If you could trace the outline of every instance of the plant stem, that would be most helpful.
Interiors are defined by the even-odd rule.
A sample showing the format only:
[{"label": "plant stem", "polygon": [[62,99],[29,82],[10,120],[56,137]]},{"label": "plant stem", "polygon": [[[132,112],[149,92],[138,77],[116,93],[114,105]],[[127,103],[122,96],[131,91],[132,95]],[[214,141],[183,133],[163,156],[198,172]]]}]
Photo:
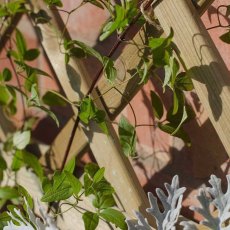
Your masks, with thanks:
[{"label": "plant stem", "polygon": [[[108,55],[109,58],[113,56],[115,52],[119,47],[128,32],[132,26],[133,25],[134,25],[142,14],[140,11],[138,14],[133,20],[127,28],[120,36],[110,51]],[[77,116],[77,118],[73,127],[69,141],[66,149],[63,161],[61,166],[61,170],[63,170],[65,165],[73,142],[74,136],[78,127],[80,120],[79,116]],[[95,87],[96,87],[99,80],[103,72],[104,68],[105,67],[101,67],[101,68],[98,72],[91,85],[85,96],[87,96],[86,97],[90,95]],[[146,9],[151,5],[152,1],[149,1],[144,8]],[[135,122],[136,125],[136,118],[133,108],[132,110],[134,114]],[[78,115],[79,113],[81,111],[78,111]]]}]

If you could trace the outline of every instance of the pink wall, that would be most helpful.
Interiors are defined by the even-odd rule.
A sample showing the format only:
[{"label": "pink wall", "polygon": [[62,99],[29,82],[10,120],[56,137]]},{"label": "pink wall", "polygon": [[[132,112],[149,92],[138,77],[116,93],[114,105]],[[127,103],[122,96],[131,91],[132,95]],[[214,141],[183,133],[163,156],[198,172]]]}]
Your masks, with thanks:
[{"label": "pink wall", "polygon": [[[164,181],[169,181],[174,174],[179,174],[183,186],[188,186],[188,188],[184,205],[188,206],[194,202],[194,195],[199,187],[206,183],[209,175],[213,173],[223,178],[229,172],[228,168],[229,164],[226,153],[207,116],[194,91],[193,93],[187,95],[188,99],[193,106],[197,115],[196,119],[187,126],[187,130],[191,137],[193,144],[191,148],[184,146],[183,142],[164,133],[159,130],[152,127],[142,127],[137,129],[138,139],[138,154],[140,158],[133,161],[133,165],[142,184],[146,191],[154,190],[156,186],[162,186]],[[111,48],[114,38],[110,38],[104,43],[97,43],[97,39],[102,25],[108,17],[108,13],[91,5],[88,4],[82,8],[71,16],[68,24],[68,28],[73,39],[81,40],[92,46],[96,45],[99,50],[105,53]],[[145,85],[131,102],[134,108],[139,124],[153,124],[154,121],[151,113],[150,90],[156,90],[162,95],[162,89],[152,80]],[[209,30],[211,36],[229,69],[230,69],[230,46],[220,41],[219,36],[226,30],[221,28]],[[207,28],[217,25],[217,21],[216,8],[221,4],[227,4],[230,0],[216,0],[206,13],[202,17],[203,22]],[[30,47],[38,46],[38,42],[31,26],[25,17],[20,23],[20,28],[25,36]],[[52,79],[42,78],[40,85],[43,93],[50,88],[57,89],[58,87]],[[38,67],[51,73],[45,58],[43,54],[36,63]],[[72,9],[78,5],[80,1],[64,1],[64,10]],[[122,113],[129,118],[132,123],[133,120],[133,114],[128,106]],[[93,73],[98,66],[90,62],[89,70]],[[43,132],[42,126],[38,128],[37,137],[41,137]],[[61,114],[60,115],[64,123],[68,118],[68,111],[65,115]],[[4,68],[6,61],[1,60],[0,70]],[[23,117],[21,111],[15,119],[19,120]],[[50,121],[44,124],[54,128],[52,121]],[[184,209],[184,214],[192,215],[188,209]],[[221,22],[227,23],[225,18],[221,15]],[[64,20],[66,20],[66,14],[62,13]],[[169,96],[164,100],[171,100]],[[1,53],[1,58],[5,55]],[[54,133],[51,139],[55,137]]]}]

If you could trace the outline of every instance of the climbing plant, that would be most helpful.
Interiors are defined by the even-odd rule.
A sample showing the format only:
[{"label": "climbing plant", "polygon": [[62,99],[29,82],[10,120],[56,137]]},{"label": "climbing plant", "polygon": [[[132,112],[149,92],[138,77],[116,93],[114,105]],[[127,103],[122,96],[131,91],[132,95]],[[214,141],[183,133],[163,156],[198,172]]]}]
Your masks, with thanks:
[{"label": "climbing plant", "polygon": [[[41,96],[38,79],[42,77],[50,77],[49,73],[35,67],[30,63],[39,57],[40,53],[37,48],[30,48],[22,32],[17,27],[13,36],[8,38],[8,43],[4,46],[5,52],[11,68],[3,68],[0,74],[0,104],[5,115],[9,118],[17,113],[17,101],[20,96],[23,103],[24,123],[16,132],[9,134],[1,147],[0,164],[1,185],[0,190],[1,207],[8,210],[1,213],[0,222],[3,229],[14,229],[15,226],[28,227],[28,229],[58,229],[55,223],[54,218],[62,214],[61,207],[62,201],[69,205],[69,209],[74,209],[82,213],[84,224],[86,230],[95,230],[100,220],[122,229],[127,229],[124,213],[117,208],[114,198],[115,191],[108,181],[104,177],[105,168],[100,168],[95,164],[91,163],[84,166],[83,182],[74,175],[75,165],[75,159],[66,163],[69,153],[69,149],[65,154],[64,160],[61,168],[54,171],[45,169],[34,154],[28,150],[28,146],[31,142],[31,133],[37,118],[30,115],[29,110],[41,110],[53,119],[57,126],[59,126],[59,120],[49,107],[53,105],[62,106],[69,104],[79,111],[75,123],[75,132],[80,123],[86,126],[91,122],[95,122],[103,132],[109,135],[105,110],[97,108],[92,94],[102,73],[113,89],[119,90],[116,85],[117,70],[114,64],[113,55],[116,49],[127,42],[125,36],[129,28],[134,24],[142,25],[147,24],[158,29],[160,28],[155,18],[147,10],[152,7],[150,2],[140,4],[134,0],[123,0],[118,3],[101,0],[85,0],[70,11],[65,11],[61,0],[44,0],[46,7],[68,14],[60,39],[60,52],[64,53],[66,65],[73,58],[82,59],[91,56],[95,57],[101,64],[101,69],[96,76],[87,93],[78,101],[71,101],[58,92],[50,90]],[[189,136],[184,129],[184,125],[195,116],[192,109],[185,99],[185,91],[193,90],[192,81],[186,73],[187,69],[177,50],[176,45],[173,41],[174,32],[172,28],[168,37],[148,37],[147,45],[138,47],[141,50],[145,49],[141,56],[142,65],[136,68],[132,77],[138,77],[140,86],[146,84],[151,77],[160,82],[163,92],[169,92],[172,96],[170,108],[166,111],[161,97],[154,91],[149,92],[151,97],[154,125],[165,132],[182,139],[188,145],[192,145]],[[99,39],[103,41],[112,35],[116,34],[117,40],[109,55],[105,56],[81,41],[64,38],[65,32],[68,28],[68,19],[74,14],[85,4],[91,4],[106,10],[110,13],[110,17],[103,27]],[[45,13],[46,8],[39,12],[33,11],[26,0],[13,0],[0,5],[0,11],[1,27],[11,27],[15,16],[19,14],[26,14],[31,17],[35,24],[44,23],[49,23],[49,19]],[[43,195],[40,201],[48,204],[49,215],[42,209],[40,214],[43,219],[43,222],[33,214],[33,200],[29,193],[17,181],[17,173],[23,167],[30,168],[38,178],[42,189]],[[141,125],[135,120],[133,125],[122,115],[118,124],[118,131],[120,143],[124,154],[128,157],[136,157],[136,128]],[[79,204],[84,198],[89,196],[93,197],[92,204],[94,211],[80,209]],[[14,186],[10,186],[7,179],[12,175],[14,179]],[[169,190],[179,186],[176,177]],[[16,78],[18,85],[14,86],[11,82],[12,77]],[[4,158],[9,155],[12,159],[11,164]],[[228,42],[226,33],[220,38]],[[151,194],[150,196],[151,206],[155,201]],[[128,221],[129,225],[139,229],[137,226]],[[176,211],[176,218],[179,214],[180,206]],[[160,77],[159,70],[163,70],[164,74]],[[181,189],[177,199],[185,190]],[[57,211],[54,208],[54,203],[58,205]],[[20,79],[24,79],[22,86]],[[71,202],[66,199],[72,197]],[[151,229],[147,227],[142,229]]]}]

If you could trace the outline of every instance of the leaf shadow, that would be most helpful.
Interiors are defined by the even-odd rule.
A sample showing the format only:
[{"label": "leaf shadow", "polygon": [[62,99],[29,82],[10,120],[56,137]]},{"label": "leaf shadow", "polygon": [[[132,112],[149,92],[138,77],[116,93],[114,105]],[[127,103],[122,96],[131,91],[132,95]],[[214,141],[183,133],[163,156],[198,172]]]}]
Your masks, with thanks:
[{"label": "leaf shadow", "polygon": [[[192,144],[190,148],[185,146],[181,147],[175,144],[170,148],[169,153],[171,156],[171,161],[161,170],[155,172],[144,187],[145,192],[153,192],[155,195],[155,188],[160,186],[164,190],[163,186],[165,182],[169,183],[174,175],[178,175],[180,180],[180,187],[186,187],[187,189],[184,195],[185,205],[182,210],[182,215],[183,215],[192,219],[194,214],[191,210],[188,209],[188,203],[194,203],[192,194],[194,194],[194,189],[198,195],[198,189],[202,187],[204,184],[208,185],[208,181],[211,174],[214,174],[222,179],[223,183],[223,188],[226,189],[227,182],[225,176],[229,173],[230,163],[226,152],[209,119],[203,124],[201,128],[197,121],[193,120],[192,122],[188,123],[186,129],[190,129]],[[180,142],[176,137],[174,143]]]},{"label": "leaf shadow", "polygon": [[69,80],[71,87],[74,92],[79,95],[79,98],[83,98],[84,96],[84,95],[81,91],[81,77],[77,72],[71,65],[67,64],[66,67],[67,76]]}]

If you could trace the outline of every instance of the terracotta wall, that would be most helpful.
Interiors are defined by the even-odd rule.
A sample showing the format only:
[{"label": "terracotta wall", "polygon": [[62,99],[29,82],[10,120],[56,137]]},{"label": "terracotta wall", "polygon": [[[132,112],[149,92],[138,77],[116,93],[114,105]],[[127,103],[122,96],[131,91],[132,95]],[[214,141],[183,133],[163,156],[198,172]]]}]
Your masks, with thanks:
[{"label": "terracotta wall", "polygon": [[[163,182],[170,181],[173,175],[179,174],[182,185],[188,187],[185,200],[184,205],[187,206],[194,202],[194,196],[197,192],[197,189],[207,182],[209,174],[214,173],[223,178],[229,171],[229,164],[227,155],[223,147],[194,91],[186,96],[194,108],[197,116],[195,120],[188,124],[186,128],[190,135],[193,143],[191,148],[186,147],[181,140],[170,136],[153,127],[142,127],[137,129],[138,139],[138,152],[139,158],[133,161],[133,165],[136,171],[141,183],[146,191],[153,191],[156,186],[162,186]],[[115,37],[108,38],[106,42],[100,43],[97,39],[102,25],[108,17],[108,13],[89,4],[87,4],[71,16],[68,25],[68,29],[73,39],[81,40],[92,46],[94,46],[104,54],[108,53],[113,44]],[[134,108],[139,124],[153,124],[154,122],[151,108],[150,95],[150,90],[155,90],[162,95],[162,90],[153,78],[145,85],[131,102]],[[223,27],[209,30],[211,36],[229,69],[230,69],[230,46],[220,41],[219,37],[225,30]],[[58,131],[53,122],[49,119],[41,123],[37,128],[36,137],[44,141],[52,141]],[[216,0],[206,13],[201,17],[207,29],[218,24],[216,10],[218,6],[229,3],[229,0]],[[19,24],[20,29],[23,33],[27,40],[29,47],[34,47],[39,45],[32,27],[25,16]],[[41,88],[43,93],[49,88],[58,89],[58,86],[53,79],[42,77],[39,82]],[[40,68],[53,74],[48,65],[41,48],[42,55],[35,64]],[[73,0],[69,1],[63,1],[65,10],[72,9],[78,5],[80,1]],[[90,61],[87,69],[93,74],[98,67],[98,63]],[[64,114],[59,112],[59,116],[63,124],[67,121],[70,113],[68,109]],[[129,118],[132,123],[133,120],[133,114],[128,106],[122,113]],[[48,125],[50,129],[49,137],[43,135],[44,129]],[[7,60],[1,60],[0,71],[7,65]],[[15,119],[18,123],[22,118],[21,110]],[[223,16],[220,16],[222,24],[226,25],[227,21]],[[168,94],[165,98],[166,103],[172,99]],[[61,13],[64,20],[66,20],[67,14]],[[187,208],[183,212],[192,215]],[[224,15],[224,7],[220,10]],[[5,57],[3,52],[0,57]]]}]

